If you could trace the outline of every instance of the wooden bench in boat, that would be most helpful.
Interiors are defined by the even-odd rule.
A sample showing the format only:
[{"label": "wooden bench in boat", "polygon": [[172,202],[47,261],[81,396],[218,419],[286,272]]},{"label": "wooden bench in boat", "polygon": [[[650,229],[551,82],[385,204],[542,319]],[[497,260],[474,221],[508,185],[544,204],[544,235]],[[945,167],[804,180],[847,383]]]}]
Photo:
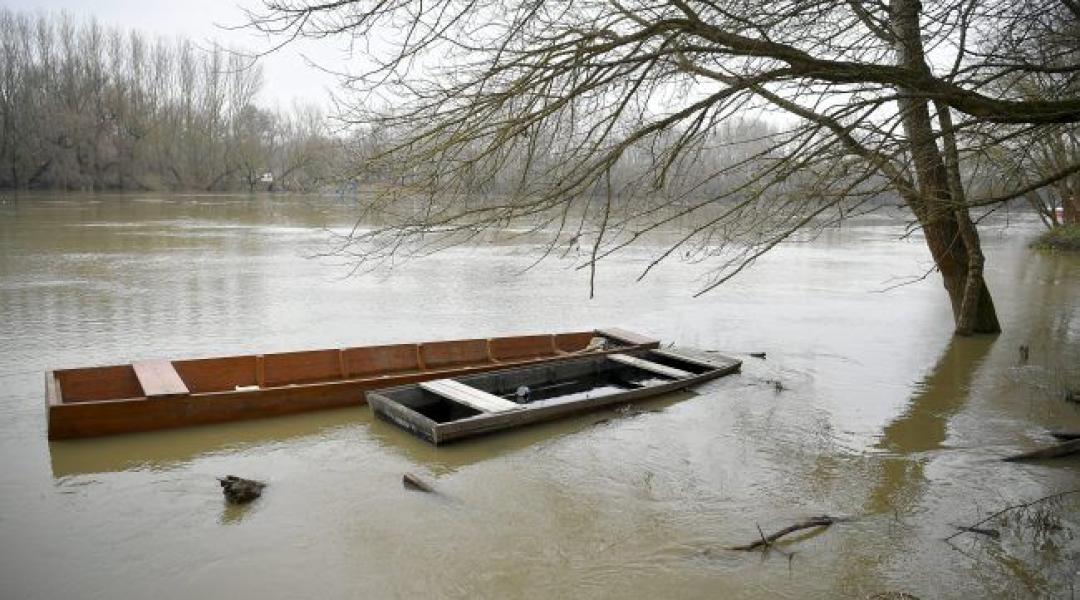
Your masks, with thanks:
[{"label": "wooden bench in boat", "polygon": [[634,332],[619,328],[596,329],[597,335],[607,338],[615,340],[628,345],[650,345],[656,343],[657,340],[643,336]]},{"label": "wooden bench in boat", "polygon": [[613,354],[608,357],[614,361],[667,377],[678,379],[682,379],[690,377],[694,375],[693,373],[683,370],[635,357],[624,354]]},{"label": "wooden bench in boat", "polygon": [[420,387],[428,391],[468,406],[484,413],[498,413],[522,409],[524,406],[461,383],[452,379],[441,379],[419,383]]},{"label": "wooden bench in boat", "polygon": [[146,397],[156,397],[186,395],[190,393],[183,380],[177,372],[170,360],[151,360],[147,361],[138,361],[131,364]]}]

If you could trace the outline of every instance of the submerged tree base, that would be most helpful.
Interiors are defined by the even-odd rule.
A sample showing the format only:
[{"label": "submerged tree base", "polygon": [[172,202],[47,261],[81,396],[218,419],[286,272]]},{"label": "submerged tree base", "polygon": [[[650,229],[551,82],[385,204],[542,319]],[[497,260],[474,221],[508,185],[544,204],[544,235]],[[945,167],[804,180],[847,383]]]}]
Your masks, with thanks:
[{"label": "submerged tree base", "polygon": [[1066,225],[1053,228],[1047,231],[1030,244],[1032,248],[1047,250],[1054,250],[1074,252],[1080,252],[1080,225]]}]

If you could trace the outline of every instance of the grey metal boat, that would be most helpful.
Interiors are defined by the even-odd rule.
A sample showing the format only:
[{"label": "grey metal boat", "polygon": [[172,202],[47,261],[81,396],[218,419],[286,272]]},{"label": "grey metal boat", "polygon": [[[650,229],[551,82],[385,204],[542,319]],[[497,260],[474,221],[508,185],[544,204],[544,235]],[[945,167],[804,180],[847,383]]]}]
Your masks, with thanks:
[{"label": "grey metal boat", "polygon": [[741,360],[687,348],[662,349],[638,350],[583,357],[551,364],[496,370],[481,374],[434,380],[398,387],[367,392],[367,399],[375,415],[435,444],[564,417],[614,404],[639,401],[740,371]]}]

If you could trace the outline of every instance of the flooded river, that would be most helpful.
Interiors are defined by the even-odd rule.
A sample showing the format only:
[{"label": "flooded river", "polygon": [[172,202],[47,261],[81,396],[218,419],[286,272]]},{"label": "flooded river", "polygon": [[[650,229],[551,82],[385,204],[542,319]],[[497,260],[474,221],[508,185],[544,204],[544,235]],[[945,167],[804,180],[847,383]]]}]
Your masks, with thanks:
[{"label": "flooded river", "polygon": [[[1000,538],[966,534],[945,543],[955,524],[969,524],[1009,504],[1079,487],[1080,459],[1002,464],[1000,456],[1050,443],[1047,429],[1080,429],[1080,406],[1063,401],[1064,390],[1080,387],[1080,258],[1027,250],[1038,225],[1019,217],[984,231],[990,284],[1005,331],[999,336],[956,340],[938,275],[882,293],[900,278],[920,277],[931,264],[920,238],[902,239],[903,222],[853,224],[806,243],[781,247],[744,275],[698,299],[702,265],[675,263],[636,284],[632,280],[656,249],[643,247],[601,264],[596,299],[588,300],[588,275],[556,260],[519,275],[537,254],[527,245],[459,248],[385,274],[348,278],[330,261],[309,258],[327,243],[326,228],[349,225],[348,210],[327,199],[148,195],[32,195],[0,200],[0,597],[7,598],[841,598],[904,590],[921,598],[1067,597],[1080,587],[1080,499],[1073,495],[1043,514],[996,524]],[[617,325],[681,344],[734,353],[745,360],[743,373],[645,404],[656,411],[634,416],[608,411],[435,449],[372,417],[367,407],[218,426],[76,441],[46,442],[43,373],[46,369],[126,362],[139,358],[208,356],[592,328]],[[724,550],[819,513],[853,519],[766,553]],[[227,508],[215,478],[227,473],[270,481],[265,496],[246,508]],[[442,493],[435,497],[402,489],[406,470],[427,477]],[[1030,359],[1021,364],[1019,346],[1030,346]]]}]

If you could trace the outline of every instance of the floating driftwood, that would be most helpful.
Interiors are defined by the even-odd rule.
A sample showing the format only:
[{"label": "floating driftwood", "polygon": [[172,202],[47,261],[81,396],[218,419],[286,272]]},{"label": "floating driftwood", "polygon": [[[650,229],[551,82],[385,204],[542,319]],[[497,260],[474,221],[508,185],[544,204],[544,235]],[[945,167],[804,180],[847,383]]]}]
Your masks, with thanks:
[{"label": "floating driftwood", "polygon": [[771,385],[776,393],[780,393],[789,389],[779,380],[769,379],[764,379],[764,383]]},{"label": "floating driftwood", "polygon": [[1068,431],[1050,431],[1049,434],[1053,437],[1057,439],[1065,441],[1074,440],[1080,439],[1080,432]]},{"label": "floating driftwood", "polygon": [[263,482],[241,478],[233,475],[229,475],[223,478],[218,478],[225,497],[228,502],[235,504],[246,504],[260,497],[263,489],[268,485]]},{"label": "floating driftwood", "polygon": [[406,488],[429,493],[435,493],[436,491],[434,487],[420,478],[420,477],[412,473],[405,473],[403,476],[403,484]]},{"label": "floating driftwood", "polygon": [[1080,439],[1074,439],[1052,446],[1010,456],[1001,459],[1008,462],[1045,459],[1058,458],[1080,453]]},{"label": "floating driftwood", "polygon": [[[714,350],[708,349],[710,350],[702,350],[702,352],[709,354],[742,354],[743,352],[734,351]],[[746,352],[750,357],[764,360],[767,356],[766,352]]]},{"label": "floating driftwood", "polygon": [[828,527],[835,523],[846,521],[846,518],[823,515],[805,520],[787,527],[767,536],[764,535],[759,528],[759,533],[762,534],[759,539],[747,544],[731,547],[730,550],[745,551],[751,551],[760,548],[770,546],[779,539],[794,532],[802,530],[820,527]]},{"label": "floating driftwood", "polygon": [[988,536],[996,539],[1000,537],[1000,532],[993,529],[983,528],[972,526],[953,526],[960,532],[974,533]]}]

